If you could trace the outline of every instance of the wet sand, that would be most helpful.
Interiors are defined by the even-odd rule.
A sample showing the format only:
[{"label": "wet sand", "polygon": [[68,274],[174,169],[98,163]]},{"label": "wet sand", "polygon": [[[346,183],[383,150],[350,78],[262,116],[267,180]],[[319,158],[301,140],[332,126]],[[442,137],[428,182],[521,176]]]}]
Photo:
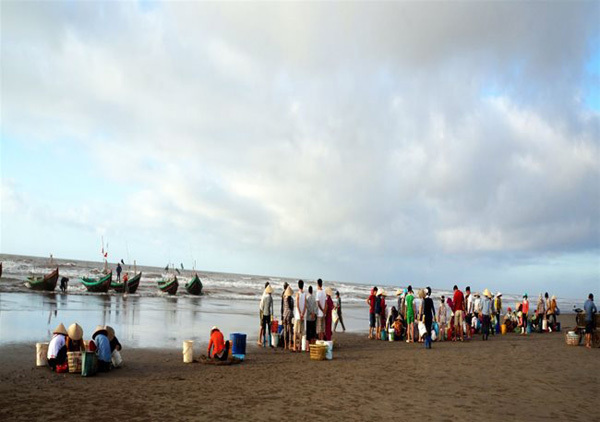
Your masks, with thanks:
[{"label": "wet sand", "polygon": [[[249,345],[247,360],[240,365],[220,366],[182,363],[182,349],[126,349],[121,353],[126,362],[124,368],[89,378],[68,374],[55,374],[44,368],[35,367],[35,346],[28,344],[7,345],[0,348],[0,420],[97,420],[103,415],[108,418],[131,420],[282,420],[285,414],[290,420],[335,418],[356,421],[394,418],[451,421],[461,418],[491,420],[588,420],[597,412],[600,394],[600,349],[566,346],[563,333],[535,334],[525,337],[512,334],[492,337],[487,343],[477,339],[467,343],[434,343],[434,348],[428,352],[419,344],[394,343],[368,340],[363,334],[339,334],[333,361],[310,361],[308,353],[296,354]],[[205,353],[205,345],[195,345],[195,354]]]}]

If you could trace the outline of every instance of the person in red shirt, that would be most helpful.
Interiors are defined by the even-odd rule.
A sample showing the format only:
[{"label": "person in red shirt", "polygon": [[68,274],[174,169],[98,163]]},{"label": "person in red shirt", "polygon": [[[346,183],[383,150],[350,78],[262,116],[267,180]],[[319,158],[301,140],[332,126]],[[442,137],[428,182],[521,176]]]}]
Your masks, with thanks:
[{"label": "person in red shirt", "polygon": [[212,326],[211,333],[207,353],[208,359],[212,358],[223,361],[227,360],[229,347],[229,341],[224,341],[223,335],[217,326]]},{"label": "person in red shirt", "polygon": [[462,292],[458,288],[456,284],[453,288],[454,292],[453,301],[454,309],[454,323],[457,336],[454,340],[458,339],[463,342],[463,324],[465,307],[464,306],[464,296]]},{"label": "person in red shirt", "polygon": [[368,338],[373,340],[373,332],[376,326],[375,321],[376,321],[375,308],[375,304],[377,291],[377,287],[373,287],[370,295],[366,302],[369,306],[369,334]]}]

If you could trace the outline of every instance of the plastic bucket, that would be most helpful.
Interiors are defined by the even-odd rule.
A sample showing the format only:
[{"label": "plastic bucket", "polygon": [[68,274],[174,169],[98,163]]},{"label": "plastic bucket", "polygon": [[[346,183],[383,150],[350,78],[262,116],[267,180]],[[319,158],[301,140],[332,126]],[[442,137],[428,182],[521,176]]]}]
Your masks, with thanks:
[{"label": "plastic bucket", "polygon": [[83,352],[82,355],[82,368],[81,375],[85,377],[93,376],[97,373],[98,361],[95,352]]},{"label": "plastic bucket", "polygon": [[48,366],[47,355],[49,343],[36,343],[36,364],[38,367],[41,366]]},{"label": "plastic bucket", "polygon": [[307,340],[305,335],[303,336],[302,337],[301,346],[301,350],[303,351],[307,351]]},{"label": "plastic bucket", "polygon": [[277,320],[273,320],[271,323],[271,332],[274,333],[278,333],[278,330],[279,324]]},{"label": "plastic bucket", "polygon": [[230,339],[232,354],[241,354],[246,355],[246,334],[240,333],[230,333]]},{"label": "plastic bucket", "polygon": [[387,334],[385,330],[382,330],[380,336],[381,334],[381,340],[386,341],[387,339],[387,335],[385,334]]},{"label": "plastic bucket", "polygon": [[527,325],[526,332],[527,334],[531,334],[532,332],[532,323],[530,322],[529,321]]},{"label": "plastic bucket", "polygon": [[274,347],[278,347],[279,343],[279,334],[275,333],[272,333],[271,336],[271,346]]},{"label": "plastic bucket", "polygon": [[502,324],[501,327],[501,334],[504,335],[507,333],[507,328],[506,324]]},{"label": "plastic bucket", "polygon": [[182,351],[183,357],[183,362],[186,363],[192,363],[193,361],[193,347],[194,341],[192,340],[184,340],[183,343],[183,347]]},{"label": "plastic bucket", "polygon": [[542,329],[543,331],[547,331],[548,329],[548,324],[546,319],[545,318],[542,322]]},{"label": "plastic bucket", "polygon": [[432,327],[436,334],[436,337],[439,337],[439,324],[437,322],[433,322]]},{"label": "plastic bucket", "polygon": [[283,325],[279,325],[278,329],[278,333],[281,337],[284,328]]},{"label": "plastic bucket", "polygon": [[395,333],[393,328],[391,329],[389,329],[388,334],[388,338],[390,342],[392,342],[394,341]]},{"label": "plastic bucket", "polygon": [[123,362],[123,360],[119,351],[115,349],[112,354],[111,360],[113,367],[117,368],[121,366]]}]

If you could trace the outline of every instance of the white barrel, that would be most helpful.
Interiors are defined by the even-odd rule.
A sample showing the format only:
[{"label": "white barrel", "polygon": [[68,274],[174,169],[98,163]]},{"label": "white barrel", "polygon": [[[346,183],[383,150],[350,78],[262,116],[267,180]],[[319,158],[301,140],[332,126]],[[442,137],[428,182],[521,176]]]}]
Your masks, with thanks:
[{"label": "white barrel", "polygon": [[49,343],[36,343],[36,364],[38,367],[43,366],[48,366],[47,355]]},{"label": "white barrel", "polygon": [[186,363],[192,363],[193,361],[193,345],[194,341],[192,340],[184,340],[183,343],[183,362]]},{"label": "white barrel", "polygon": [[307,351],[307,341],[306,336],[302,336],[302,351]]},{"label": "white barrel", "polygon": [[279,343],[279,334],[277,333],[271,333],[271,346],[276,347],[278,347]]}]

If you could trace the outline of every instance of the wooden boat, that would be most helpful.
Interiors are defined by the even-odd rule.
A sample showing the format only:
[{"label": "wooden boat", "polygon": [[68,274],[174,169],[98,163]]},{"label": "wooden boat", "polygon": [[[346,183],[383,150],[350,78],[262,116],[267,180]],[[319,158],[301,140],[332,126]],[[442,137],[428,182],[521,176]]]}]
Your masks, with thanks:
[{"label": "wooden boat", "polygon": [[56,287],[59,275],[59,271],[58,267],[50,273],[44,276],[36,276],[28,277],[28,281],[26,282],[26,286],[32,290],[43,291],[53,291]]},{"label": "wooden boat", "polygon": [[109,289],[111,285],[112,277],[112,271],[107,274],[101,278],[97,279],[82,277],[80,280],[85,287],[86,287],[89,292],[106,293]]},{"label": "wooden boat", "polygon": [[2,275],[2,262],[0,262],[0,279]]},{"label": "wooden boat", "polygon": [[[135,293],[139,285],[141,278],[142,274],[141,272],[136,275],[127,281],[127,293]],[[125,282],[118,283],[120,282],[111,282],[110,287],[119,293],[123,293],[125,290]]]},{"label": "wooden boat", "polygon": [[171,280],[162,280],[158,281],[158,286],[160,290],[169,294],[170,295],[175,295],[177,291],[178,287],[178,281],[176,276]]},{"label": "wooden boat", "polygon": [[198,275],[196,274],[195,274],[192,280],[189,282],[185,284],[185,288],[188,293],[192,295],[202,295],[202,291],[203,287],[202,283]]}]

